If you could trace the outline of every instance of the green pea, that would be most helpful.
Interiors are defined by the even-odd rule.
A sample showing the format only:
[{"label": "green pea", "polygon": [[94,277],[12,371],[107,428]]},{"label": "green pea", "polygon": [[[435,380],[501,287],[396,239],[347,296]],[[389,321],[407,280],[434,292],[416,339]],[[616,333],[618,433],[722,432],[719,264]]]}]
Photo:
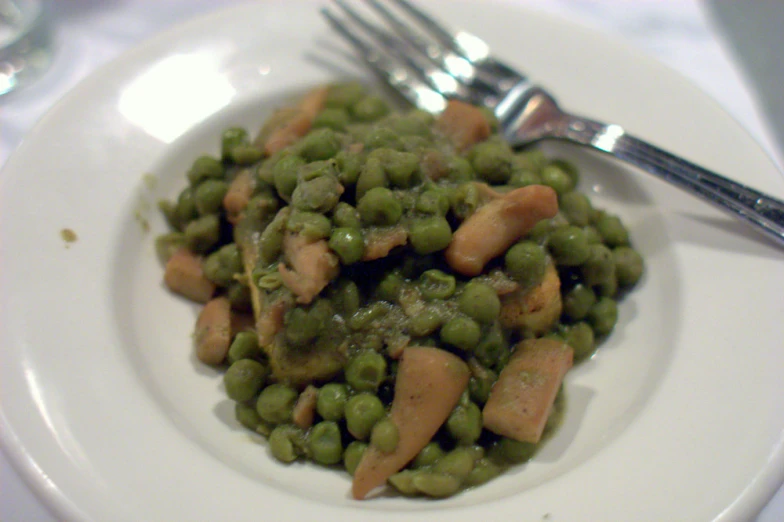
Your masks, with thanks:
[{"label": "green pea", "polygon": [[417,254],[424,255],[436,252],[445,249],[451,241],[452,237],[452,231],[448,222],[444,217],[438,216],[432,216],[415,220],[411,224],[409,228],[409,240],[414,250]]},{"label": "green pea", "polygon": [[197,210],[200,215],[205,215],[219,212],[223,206],[223,200],[228,190],[228,185],[225,181],[214,179],[207,179],[199,184],[194,190],[194,200]]},{"label": "green pea", "polygon": [[597,298],[594,291],[588,286],[582,284],[578,284],[568,291],[563,297],[563,314],[571,320],[576,321],[580,320],[586,317],[590,309],[596,301]]},{"label": "green pea", "polygon": [[362,167],[364,161],[362,155],[357,153],[353,153],[346,150],[340,150],[335,157],[338,173],[338,179],[343,185],[347,185],[357,183]]},{"label": "green pea", "polygon": [[405,281],[402,275],[397,271],[388,271],[383,277],[376,288],[376,296],[380,299],[393,303],[397,302],[401,290]]},{"label": "green pea", "polygon": [[421,155],[423,150],[430,148],[432,142],[428,139],[422,136],[400,135],[400,141],[401,145],[400,150],[417,154],[417,157]]},{"label": "green pea", "polygon": [[450,205],[454,215],[462,221],[474,213],[481,203],[481,198],[477,188],[474,183],[463,183],[450,193]]},{"label": "green pea", "polygon": [[235,418],[245,427],[251,430],[256,431],[263,422],[256,411],[255,408],[244,403],[235,403]]},{"label": "green pea", "polygon": [[310,454],[314,461],[324,465],[333,465],[338,463],[342,460],[343,452],[340,430],[337,424],[333,421],[322,421],[311,428],[308,440],[308,445],[310,450]]},{"label": "green pea", "polygon": [[555,159],[550,161],[550,165],[558,167],[570,177],[574,186],[577,186],[579,182],[579,172],[576,166],[572,163],[568,161],[561,159]]},{"label": "green pea", "polygon": [[253,332],[240,332],[235,335],[230,346],[227,357],[230,365],[242,359],[251,359],[257,357],[261,352],[258,340],[258,336]]},{"label": "green pea", "polygon": [[473,351],[476,357],[482,365],[489,368],[493,367],[497,368],[504,366],[509,356],[509,348],[507,340],[501,328],[494,324],[487,332]]},{"label": "green pea", "polygon": [[481,328],[478,323],[469,317],[462,316],[458,316],[448,320],[441,329],[440,334],[440,338],[443,342],[465,351],[470,351],[474,349],[480,341],[481,335]]},{"label": "green pea", "polygon": [[283,281],[277,268],[271,271],[265,269],[255,277],[256,285],[259,288],[268,292],[271,292],[280,288],[283,286]]},{"label": "green pea", "polygon": [[252,310],[250,291],[249,286],[238,280],[233,282],[228,286],[226,295],[230,302],[232,310],[240,312],[251,312]]},{"label": "green pea", "polygon": [[352,228],[337,228],[333,230],[329,240],[329,246],[339,257],[343,265],[347,265],[355,263],[361,260],[364,254],[365,245],[363,235],[361,230]]},{"label": "green pea", "polygon": [[395,197],[391,190],[381,187],[377,187],[369,190],[358,202],[357,208],[363,223],[372,226],[388,226],[396,224],[402,216],[402,207],[399,201]]},{"label": "green pea", "polygon": [[558,227],[549,235],[548,246],[551,253],[559,265],[570,266],[576,266],[585,262],[589,257],[591,253],[590,245],[588,244],[582,229],[572,226]]},{"label": "green pea", "polygon": [[613,297],[617,294],[618,290],[618,280],[616,275],[613,276],[603,281],[594,287],[598,295],[602,297]]},{"label": "green pea", "polygon": [[329,237],[332,231],[332,227],[329,218],[320,213],[295,209],[291,213],[287,221],[286,226],[286,230],[302,235],[308,239],[313,240],[323,239]]},{"label": "green pea", "polygon": [[478,439],[482,431],[482,415],[478,406],[474,403],[469,401],[466,406],[458,406],[452,412],[446,422],[447,430],[454,439],[461,445],[469,445],[475,443]]},{"label": "green pea", "polygon": [[311,127],[315,129],[324,128],[328,128],[337,131],[344,131],[348,125],[350,120],[347,110],[343,108],[330,108],[328,107],[319,112],[314,119]]},{"label": "green pea", "polygon": [[331,159],[337,154],[341,146],[339,138],[334,130],[327,128],[321,128],[310,131],[300,142],[299,151],[300,155],[308,162]]},{"label": "green pea", "polygon": [[611,250],[603,244],[593,244],[589,246],[589,255],[581,267],[581,273],[586,284],[590,286],[595,286],[615,278],[615,265]]},{"label": "green pea", "polygon": [[390,312],[391,307],[390,304],[382,301],[379,301],[371,304],[364,308],[358,310],[346,321],[349,328],[353,330],[364,330],[371,326],[373,322],[380,319]]},{"label": "green pea", "polygon": [[588,323],[584,322],[578,322],[568,328],[564,337],[565,342],[573,349],[575,361],[579,361],[584,360],[594,353],[595,349],[594,331]]},{"label": "green pea", "polygon": [[289,207],[285,207],[278,212],[273,220],[263,231],[259,239],[259,249],[262,259],[269,263],[277,259],[281,252],[284,237],[284,233],[290,213]]},{"label": "green pea", "polygon": [[249,201],[244,212],[244,222],[255,228],[257,228],[268,221],[280,207],[278,198],[276,194],[262,192],[252,197]]},{"label": "green pea", "polygon": [[566,217],[571,225],[583,227],[590,225],[593,210],[592,205],[589,198],[581,192],[574,191],[567,193],[560,197],[559,204],[559,209]]},{"label": "green pea", "polygon": [[432,269],[422,273],[419,278],[419,289],[425,299],[430,300],[438,299],[443,300],[449,299],[456,292],[456,281],[455,277],[440,270]]},{"label": "green pea", "polygon": [[497,375],[491,370],[486,368],[485,370],[486,374],[480,377],[476,375],[471,377],[469,381],[469,393],[471,400],[480,405],[484,405],[489,398],[490,393],[494,384],[497,379]]},{"label": "green pea", "polygon": [[412,467],[415,469],[430,467],[437,463],[445,454],[445,453],[441,447],[437,442],[430,442],[420,451],[412,462]]},{"label": "green pea", "polygon": [[531,185],[537,185],[542,184],[541,176],[536,172],[524,169],[522,170],[514,170],[509,180],[508,185],[515,187],[523,187]]},{"label": "green pea", "polygon": [[306,181],[304,180],[298,182],[291,196],[291,204],[296,208],[302,210],[324,213],[333,209],[337,204],[343,189],[336,176],[330,175],[324,175]]},{"label": "green pea", "polygon": [[385,149],[389,150],[392,149],[396,150],[402,148],[402,144],[399,136],[391,129],[384,127],[376,127],[369,131],[364,138],[364,146],[365,150]]},{"label": "green pea", "polygon": [[419,337],[423,337],[429,335],[437,330],[443,325],[445,320],[444,313],[441,307],[432,305],[426,307],[419,313],[413,316],[409,319],[408,330],[410,334]]},{"label": "green pea", "polygon": [[341,279],[331,287],[331,298],[333,303],[337,309],[344,317],[348,317],[352,315],[359,309],[361,302],[361,297],[357,285],[349,279]]},{"label": "green pea", "polygon": [[293,408],[298,396],[298,392],[289,386],[279,383],[275,383],[268,386],[262,390],[257,400],[256,407],[258,413],[263,420],[273,424],[282,424],[290,420]]},{"label": "green pea", "polygon": [[595,221],[594,225],[606,244],[611,247],[624,246],[629,245],[629,237],[628,232],[618,216],[603,214]]},{"label": "green pea", "polygon": [[250,401],[259,391],[263,385],[269,372],[267,367],[257,361],[250,359],[241,359],[230,366],[224,375],[223,379],[227,394],[231,399],[240,402]]},{"label": "green pea", "polygon": [[507,144],[495,142],[487,141],[479,143],[475,146],[472,152],[472,166],[477,175],[482,179],[490,183],[497,184],[502,184],[508,181],[512,172],[512,165],[513,153]]},{"label": "green pea", "polygon": [[397,187],[406,188],[410,187],[415,180],[415,174],[418,170],[419,156],[410,152],[399,152],[390,148],[379,148],[370,153],[367,159],[378,158],[390,182]]},{"label": "green pea", "polygon": [[388,123],[390,128],[399,135],[404,136],[416,136],[429,137],[431,134],[431,122],[421,115],[428,114],[424,111],[413,112],[393,118]]},{"label": "green pea", "polygon": [[367,89],[361,83],[354,81],[335,84],[328,87],[325,103],[325,107],[333,107],[346,108],[354,104],[364,97]]},{"label": "green pea", "polygon": [[426,495],[436,498],[441,498],[450,496],[456,493],[460,488],[460,479],[451,475],[429,472],[419,471],[413,476],[412,483],[415,488]]},{"label": "green pea", "polygon": [[298,169],[302,166],[306,164],[305,160],[299,156],[293,155],[289,155],[279,159],[272,169],[273,175],[273,182],[279,196],[286,201],[289,201],[294,190],[297,184]]},{"label": "green pea", "polygon": [[186,225],[192,220],[198,216],[198,212],[195,203],[193,190],[190,188],[186,188],[179,194],[177,202],[173,212],[173,216],[178,224],[180,230],[183,230]]},{"label": "green pea", "polygon": [[217,215],[210,214],[191,221],[186,227],[184,233],[185,240],[188,247],[191,251],[201,254],[205,253],[215,246],[218,242],[220,238],[220,221]]},{"label": "green pea", "polygon": [[353,476],[354,473],[368,447],[367,443],[355,440],[348,444],[343,455],[344,467],[349,474]]},{"label": "green pea", "polygon": [[385,116],[390,112],[390,108],[386,101],[377,96],[369,95],[360,99],[350,107],[349,111],[353,118],[360,122],[373,122],[380,119]]},{"label": "green pea", "polygon": [[361,229],[361,219],[357,210],[349,204],[344,202],[339,202],[333,210],[332,220],[335,226],[341,228],[348,228]]},{"label": "green pea", "polygon": [[491,456],[494,460],[516,464],[522,463],[528,460],[533,456],[537,449],[537,445],[532,443],[519,441],[505,437],[502,437],[491,449]]},{"label": "green pea", "polygon": [[483,283],[469,282],[463,290],[458,299],[458,307],[463,313],[481,323],[492,323],[499,317],[501,305],[499,297],[493,288]]},{"label": "green pea", "polygon": [[274,428],[270,434],[268,439],[270,450],[273,456],[280,461],[286,463],[290,463],[296,460],[300,454],[298,446],[295,442],[295,438],[304,436],[298,432],[296,427],[289,425],[281,425]]},{"label": "green pea", "polygon": [[548,160],[545,154],[540,149],[529,149],[514,155],[513,163],[516,169],[523,169],[535,172],[540,172],[545,165],[547,164]]},{"label": "green pea", "polygon": [[615,266],[615,272],[618,279],[618,283],[622,286],[631,286],[637,283],[641,277],[644,269],[644,262],[642,256],[635,250],[630,247],[621,246],[613,249],[613,259]]},{"label": "green pea", "polygon": [[394,487],[398,492],[404,495],[411,496],[417,495],[419,492],[413,484],[413,477],[419,473],[418,471],[409,469],[405,469],[394,474],[388,479],[388,483]]},{"label": "green pea", "polygon": [[384,453],[392,453],[397,447],[399,439],[399,433],[397,425],[390,418],[383,418],[376,423],[371,430],[370,443]]},{"label": "green pea", "polygon": [[462,481],[469,475],[474,466],[474,457],[470,448],[458,447],[448,453],[438,460],[433,467],[433,472],[450,475],[457,478]]},{"label": "green pea", "polygon": [[502,468],[487,458],[481,458],[475,462],[474,468],[472,470],[464,480],[464,485],[467,487],[475,487],[486,483],[501,474]]},{"label": "green pea", "polygon": [[325,420],[332,421],[340,421],[344,416],[346,404],[348,400],[348,389],[345,384],[332,382],[326,384],[319,389],[316,406],[317,413]]},{"label": "green pea", "polygon": [[225,172],[223,165],[218,159],[205,155],[196,159],[187,173],[188,180],[193,187],[207,179],[223,179]]},{"label": "green pea", "polygon": [[609,334],[613,330],[618,318],[618,313],[617,304],[611,297],[601,297],[591,308],[588,314],[587,318],[593,328],[596,335],[600,336]]},{"label": "green pea", "polygon": [[264,154],[263,150],[255,146],[249,144],[236,146],[232,149],[230,154],[230,158],[236,165],[250,165],[257,162],[262,158]]},{"label": "green pea", "polygon": [[447,161],[447,175],[449,180],[460,183],[470,181],[476,178],[471,163],[465,158],[458,156],[450,156]]},{"label": "green pea", "polygon": [[161,263],[166,264],[170,257],[177,251],[186,246],[186,242],[184,234],[179,232],[170,232],[172,233],[163,234],[155,238],[155,248],[157,257]]},{"label": "green pea", "polygon": [[387,176],[379,157],[368,158],[363,166],[359,174],[356,184],[356,198],[358,201],[362,199],[366,193],[375,188],[387,187],[388,181]]},{"label": "green pea", "polygon": [[375,423],[385,416],[384,406],[378,397],[369,393],[359,393],[348,400],[345,410],[345,416],[348,430],[351,435],[360,440],[366,440],[370,434]]},{"label": "green pea", "polygon": [[575,184],[573,179],[566,172],[556,165],[550,164],[541,171],[542,184],[553,188],[560,197],[575,189]]},{"label": "green pea", "polygon": [[525,289],[529,289],[538,285],[543,281],[547,264],[547,258],[545,250],[538,244],[532,241],[523,241],[512,246],[506,253],[504,259],[506,271],[512,279],[519,283]]},{"label": "green pea", "polygon": [[433,214],[441,216],[446,215],[450,207],[449,199],[443,190],[435,190],[429,189],[419,195],[416,201],[415,207],[417,211],[428,214]]},{"label": "green pea", "polygon": [[222,247],[205,258],[203,265],[203,269],[205,277],[217,285],[223,287],[227,287],[235,281],[235,274],[242,272],[243,268],[241,255],[236,244],[232,243]]},{"label": "green pea", "polygon": [[301,183],[314,180],[321,177],[327,176],[337,179],[337,170],[336,161],[332,160],[318,160],[306,164],[298,168],[297,175],[298,179],[298,183]]},{"label": "green pea", "polygon": [[235,148],[249,143],[249,137],[248,132],[243,128],[237,127],[233,127],[225,130],[222,135],[221,140],[221,155],[224,160],[230,159],[232,153]]},{"label": "green pea", "polygon": [[387,364],[383,356],[376,352],[367,350],[354,355],[349,361],[345,369],[345,377],[347,384],[355,390],[363,392],[377,390],[379,386],[386,376]]},{"label": "green pea", "polygon": [[319,300],[307,310],[301,307],[294,307],[287,313],[284,322],[286,326],[285,333],[286,340],[292,345],[297,346],[304,346],[310,343],[318,337],[324,327],[325,322],[324,318],[317,305],[323,300]]},{"label": "green pea", "polygon": [[590,225],[582,228],[587,241],[590,244],[597,244],[603,242],[603,238],[595,227]]}]

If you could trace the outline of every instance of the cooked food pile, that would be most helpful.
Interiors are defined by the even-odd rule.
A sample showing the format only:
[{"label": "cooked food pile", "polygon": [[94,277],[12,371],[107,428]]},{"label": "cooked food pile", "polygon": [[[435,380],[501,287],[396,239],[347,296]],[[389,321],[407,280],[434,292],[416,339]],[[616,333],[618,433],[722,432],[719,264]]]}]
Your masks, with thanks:
[{"label": "cooked food pile", "polygon": [[316,88],[294,105],[278,110],[254,137],[242,128],[227,128],[220,141],[220,157],[199,156],[187,173],[188,185],[175,201],[160,204],[172,231],[157,238],[156,247],[165,267],[164,281],[171,291],[204,305],[195,324],[194,343],[199,360],[223,368],[226,393],[235,402],[238,422],[267,438],[271,454],[285,464],[304,458],[326,466],[344,467],[353,477],[352,495],[359,500],[387,483],[404,495],[445,497],[488,481],[510,466],[527,461],[557,425],[564,407],[563,379],[574,363],[589,357],[618,320],[617,299],[640,279],[644,264],[619,217],[594,207],[578,187],[578,173],[574,166],[531,149],[516,153],[496,133],[497,123],[489,111],[454,101],[438,116],[420,111],[393,112],[385,101],[355,82]]}]

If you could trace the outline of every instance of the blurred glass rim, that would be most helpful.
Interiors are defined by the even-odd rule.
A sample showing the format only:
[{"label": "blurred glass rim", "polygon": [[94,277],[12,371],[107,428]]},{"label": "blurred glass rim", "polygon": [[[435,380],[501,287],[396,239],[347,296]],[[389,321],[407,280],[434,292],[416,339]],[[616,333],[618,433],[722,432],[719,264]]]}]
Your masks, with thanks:
[{"label": "blurred glass rim", "polygon": [[3,45],[7,45],[22,37],[31,29],[43,21],[45,10],[42,0],[0,0],[0,20],[14,29],[14,36],[7,42],[3,42]]}]

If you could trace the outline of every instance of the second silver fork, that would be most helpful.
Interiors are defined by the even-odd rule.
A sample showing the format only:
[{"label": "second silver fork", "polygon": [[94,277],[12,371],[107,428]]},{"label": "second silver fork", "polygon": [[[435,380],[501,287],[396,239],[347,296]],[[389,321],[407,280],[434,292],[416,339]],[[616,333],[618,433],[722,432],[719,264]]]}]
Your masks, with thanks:
[{"label": "second silver fork", "polygon": [[[488,45],[478,37],[465,31],[450,31],[432,17],[406,0],[391,0],[386,4],[394,4],[400,16],[378,0],[366,0],[368,4],[386,25],[379,26],[343,0],[333,0],[346,17],[338,17],[327,9],[321,10],[331,24],[352,46],[366,63],[390,85],[417,107],[435,113],[440,112],[451,98],[491,108],[498,119],[504,136],[512,146],[522,147],[544,139],[560,139],[599,150],[669,182],[749,223],[779,245],[784,247],[784,202],[696,165],[629,134],[620,125],[604,123],[564,112],[548,92],[511,67],[492,56]],[[404,21],[403,15],[417,25]]]}]

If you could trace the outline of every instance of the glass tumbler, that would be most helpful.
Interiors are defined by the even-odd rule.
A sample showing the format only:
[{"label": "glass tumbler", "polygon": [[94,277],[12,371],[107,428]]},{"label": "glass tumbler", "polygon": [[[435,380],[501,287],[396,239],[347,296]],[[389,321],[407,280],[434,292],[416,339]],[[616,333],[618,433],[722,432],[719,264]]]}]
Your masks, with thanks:
[{"label": "glass tumbler", "polygon": [[0,97],[30,82],[40,75],[49,65],[51,59],[50,36],[46,10],[43,0],[0,0]]}]

